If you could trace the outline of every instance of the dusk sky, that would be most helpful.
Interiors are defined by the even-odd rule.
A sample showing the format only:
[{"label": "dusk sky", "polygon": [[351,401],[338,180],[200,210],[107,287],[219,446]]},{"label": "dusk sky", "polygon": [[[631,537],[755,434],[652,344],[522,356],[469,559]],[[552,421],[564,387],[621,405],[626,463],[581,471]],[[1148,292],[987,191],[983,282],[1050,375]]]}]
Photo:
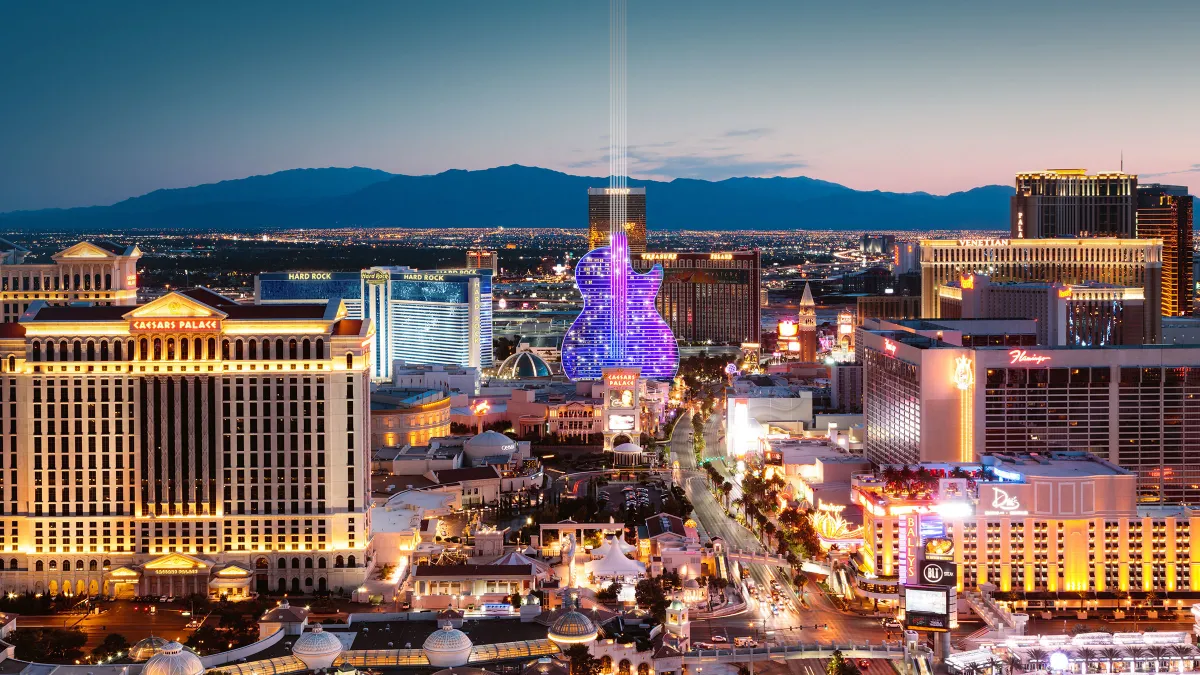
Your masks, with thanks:
[{"label": "dusk sky", "polygon": [[[180,187],[298,167],[361,166],[414,175],[518,163],[598,176],[607,170],[608,3],[604,1],[490,2],[359,2],[57,3],[0,1],[0,210],[106,204],[159,188]],[[1045,168],[1117,169],[1123,150],[1126,170],[1153,180],[1200,186],[1200,2],[906,2],[714,2],[707,0],[631,0],[629,10],[629,141],[635,178],[807,175],[863,189],[946,193],[987,184],[1010,184],[1015,171]]]}]

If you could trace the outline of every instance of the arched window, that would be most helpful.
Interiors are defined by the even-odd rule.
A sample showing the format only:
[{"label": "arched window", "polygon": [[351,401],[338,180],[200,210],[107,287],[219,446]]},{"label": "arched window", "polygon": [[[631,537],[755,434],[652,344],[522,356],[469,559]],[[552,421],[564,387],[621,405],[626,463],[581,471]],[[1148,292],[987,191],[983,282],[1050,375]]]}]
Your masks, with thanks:
[{"label": "arched window", "polygon": [[204,358],[203,351],[203,342],[201,338],[195,338],[193,342],[194,347],[194,351],[193,358],[198,359]]},{"label": "arched window", "polygon": [[284,344],[282,338],[278,338],[275,343],[275,349],[273,357],[276,360],[284,360]]},{"label": "arched window", "polygon": [[299,569],[300,567],[300,559],[298,558],[293,558],[291,562],[291,565],[292,569]]},{"label": "arched window", "polygon": [[322,557],[318,559],[317,563],[317,567],[321,569],[325,569],[327,566],[327,562],[325,558]]},{"label": "arched window", "polygon": [[278,568],[282,569],[286,569],[287,565],[286,559],[281,557],[278,561]]},{"label": "arched window", "polygon": [[289,359],[294,360],[298,360],[298,342],[293,338],[289,340]]},{"label": "arched window", "polygon": [[60,341],[59,346],[59,361],[66,362],[68,359],[68,344],[65,339]]},{"label": "arched window", "polygon": [[141,338],[139,345],[140,352],[139,352],[138,360],[149,360],[148,342],[147,338]]},{"label": "arched window", "polygon": [[345,566],[345,562],[343,556],[339,555],[335,557],[334,566],[336,568],[342,568]]},{"label": "arched window", "polygon": [[176,356],[175,349],[176,345],[175,338],[168,338],[166,344],[167,349],[166,352],[166,356],[167,360],[175,360]]},{"label": "arched window", "polygon": [[91,341],[88,341],[86,349],[87,357],[87,361],[91,362],[96,360],[95,358],[96,352],[95,343]]},{"label": "arched window", "polygon": [[153,360],[157,361],[162,359],[163,354],[162,351],[162,338],[154,338],[153,343]]},{"label": "arched window", "polygon": [[353,370],[354,366],[354,358],[352,353],[347,353],[345,357],[347,370]]},{"label": "arched window", "polygon": [[71,564],[69,560],[64,560],[62,563],[62,570],[63,572],[67,572],[71,570]]},{"label": "arched window", "polygon": [[107,340],[103,340],[100,345],[100,361],[109,361],[109,344]]},{"label": "arched window", "polygon": [[228,339],[222,340],[222,359],[226,360],[230,359],[230,343]]},{"label": "arched window", "polygon": [[302,343],[302,358],[305,360],[309,360],[311,357],[311,343],[309,339],[305,338]]},{"label": "arched window", "polygon": [[104,277],[105,281],[104,290],[112,290],[112,278],[111,273],[107,273]]},{"label": "arched window", "polygon": [[100,289],[101,277],[99,274],[95,274],[93,278],[93,289],[97,290]]},{"label": "arched window", "polygon": [[42,354],[42,349],[40,341],[35,341],[32,346],[32,361],[36,362],[40,362]]},{"label": "arched window", "polygon": [[622,659],[619,663],[618,667],[618,671],[619,675],[629,675],[631,668],[631,662],[627,659]]},{"label": "arched window", "polygon": [[122,361],[123,357],[122,340],[116,340],[113,344],[113,360],[118,361]]},{"label": "arched window", "polygon": [[189,349],[191,342],[185,338],[180,340],[180,354],[179,358],[182,360],[189,360]]},{"label": "arched window", "polygon": [[43,561],[39,560],[35,562],[35,571],[39,572],[43,572],[44,570],[44,565]]},{"label": "arched window", "polygon": [[70,284],[70,279],[69,275],[65,274],[62,277],[62,290],[69,290]]},{"label": "arched window", "polygon": [[254,339],[250,339],[248,345],[248,355],[250,360],[258,360],[257,344],[257,340]]},{"label": "arched window", "polygon": [[89,561],[88,566],[89,571],[97,571],[98,563],[95,559]]},{"label": "arched window", "polygon": [[234,342],[235,354],[235,360],[244,360],[243,346],[243,341],[239,339]]},{"label": "arched window", "polygon": [[9,355],[8,360],[8,371],[13,373],[16,369],[16,360],[14,355]]},{"label": "arched window", "polygon": [[78,571],[83,571],[84,569],[84,561],[79,559],[76,563],[75,569]]},{"label": "arched window", "polygon": [[111,565],[111,561],[109,559],[105,559],[104,561],[103,559],[103,567],[105,570],[109,569]]},{"label": "arched window", "polygon": [[312,569],[314,564],[312,558],[306,558],[304,561],[304,565],[305,569]]},{"label": "arched window", "polygon": [[325,359],[324,339],[318,338],[315,343],[315,353],[314,358],[319,359]]},{"label": "arched window", "polygon": [[18,568],[18,562],[16,558],[10,560],[9,567],[10,570],[17,570]]},{"label": "arched window", "polygon": [[610,673],[612,669],[612,658],[608,655],[603,655],[600,661],[600,669],[602,673]]},{"label": "arched window", "polygon": [[311,588],[313,585],[313,578],[311,577],[306,577],[304,583],[305,586]]},{"label": "arched window", "polygon": [[83,360],[83,349],[82,344],[80,340],[74,340],[73,343],[72,356],[74,361],[78,362]]},{"label": "arched window", "polygon": [[356,567],[356,563],[355,556],[352,555],[348,557],[347,562],[347,566],[351,568],[352,568]]},{"label": "arched window", "polygon": [[205,358],[210,360],[215,359],[216,349],[216,342],[215,338],[209,338],[207,345],[207,352]]},{"label": "arched window", "polygon": [[269,565],[268,561],[265,557],[261,557],[255,560],[255,565],[256,569],[268,569]]}]

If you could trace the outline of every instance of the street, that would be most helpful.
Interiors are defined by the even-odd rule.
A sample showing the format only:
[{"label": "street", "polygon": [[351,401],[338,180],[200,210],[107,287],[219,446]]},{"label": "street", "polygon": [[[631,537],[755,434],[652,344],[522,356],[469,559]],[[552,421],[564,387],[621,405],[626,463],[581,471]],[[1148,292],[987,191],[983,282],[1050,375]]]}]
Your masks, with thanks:
[{"label": "street", "polygon": [[[756,563],[743,565],[759,587],[769,589],[772,581],[778,581],[788,605],[792,610],[773,616],[765,609],[760,610],[753,599],[748,600],[748,610],[733,616],[710,619],[693,619],[693,640],[710,642],[713,635],[724,635],[731,641],[733,637],[756,635],[760,641],[771,636],[780,641],[803,641],[861,642],[882,640],[883,632],[877,621],[871,618],[844,614],[837,610],[813,584],[804,593],[811,609],[803,609],[788,577],[789,570]],[[708,487],[705,473],[697,468],[688,431],[693,427],[689,413],[678,422],[671,446],[679,463],[678,479],[682,484],[694,508],[694,516],[709,536],[722,538],[730,548],[752,551],[765,551],[763,544],[747,529],[728,516]],[[712,415],[705,426],[706,457],[719,457],[724,446],[720,444],[721,418],[719,412]],[[818,630],[814,625],[828,625]]]},{"label": "street", "polygon": [[79,628],[87,634],[88,641],[84,651],[89,652],[101,643],[105,636],[112,633],[122,634],[132,644],[146,637],[153,635],[184,642],[193,630],[184,626],[192,619],[181,615],[181,609],[177,607],[160,606],[156,612],[136,611],[135,607],[145,608],[146,604],[124,601],[115,601],[100,604],[106,611],[100,614],[80,615],[76,614],[46,615],[21,615],[18,624],[21,628],[36,627]]}]

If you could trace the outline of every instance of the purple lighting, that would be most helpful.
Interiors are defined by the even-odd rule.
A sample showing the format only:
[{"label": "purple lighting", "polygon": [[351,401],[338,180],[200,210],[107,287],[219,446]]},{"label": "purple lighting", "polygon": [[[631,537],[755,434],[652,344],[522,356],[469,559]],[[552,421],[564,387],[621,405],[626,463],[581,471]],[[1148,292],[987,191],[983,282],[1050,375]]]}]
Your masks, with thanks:
[{"label": "purple lighting", "polygon": [[[678,367],[678,347],[670,328],[657,312],[655,301],[663,276],[663,268],[657,264],[645,274],[637,274],[628,260],[626,235],[621,232],[612,236],[612,246],[594,249],[581,258],[576,268],[576,283],[584,300],[584,309],[568,329],[562,344],[562,363],[565,374],[573,380],[599,380],[606,367],[640,367],[642,378],[673,379]],[[612,261],[620,260],[614,276]]]}]

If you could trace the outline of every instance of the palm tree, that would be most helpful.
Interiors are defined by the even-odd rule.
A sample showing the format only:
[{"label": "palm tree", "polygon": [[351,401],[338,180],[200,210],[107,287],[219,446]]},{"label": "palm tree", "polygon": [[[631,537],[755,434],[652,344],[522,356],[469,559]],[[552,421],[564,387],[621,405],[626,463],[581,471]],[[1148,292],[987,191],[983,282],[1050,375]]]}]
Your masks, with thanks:
[{"label": "palm tree", "polygon": [[1160,646],[1151,646],[1145,650],[1153,660],[1154,658],[1154,668],[1155,672],[1159,672],[1161,663],[1167,659],[1172,653],[1170,649]]},{"label": "palm tree", "polygon": [[1114,662],[1122,659],[1124,655],[1122,651],[1118,648],[1112,647],[1106,647],[1099,650],[1100,655],[1107,663],[1107,672],[1111,674],[1115,671],[1113,669]]},{"label": "palm tree", "polygon": [[1045,663],[1048,653],[1040,648],[1029,649],[1027,655],[1029,664],[1037,667],[1032,669],[1038,669]]},{"label": "palm tree", "polygon": [[775,534],[777,530],[776,526],[773,522],[767,521],[763,526],[763,530],[766,535],[768,542]]},{"label": "palm tree", "polygon": [[1076,655],[1083,663],[1083,673],[1088,673],[1090,669],[1089,664],[1094,661],[1098,660],[1096,651],[1093,649],[1085,647],[1081,647],[1076,651]]},{"label": "palm tree", "polygon": [[1137,647],[1131,647],[1125,651],[1129,658],[1133,660],[1133,664],[1131,664],[1131,669],[1136,669],[1137,661],[1149,658],[1149,653],[1145,648]]},{"label": "palm tree", "polygon": [[1196,658],[1196,649],[1190,645],[1176,645],[1170,649],[1180,661],[1179,669],[1182,673],[1185,669],[1185,662]]},{"label": "palm tree", "polygon": [[1021,659],[1016,653],[1010,651],[1006,657],[1005,672],[1009,675],[1022,667]]}]

